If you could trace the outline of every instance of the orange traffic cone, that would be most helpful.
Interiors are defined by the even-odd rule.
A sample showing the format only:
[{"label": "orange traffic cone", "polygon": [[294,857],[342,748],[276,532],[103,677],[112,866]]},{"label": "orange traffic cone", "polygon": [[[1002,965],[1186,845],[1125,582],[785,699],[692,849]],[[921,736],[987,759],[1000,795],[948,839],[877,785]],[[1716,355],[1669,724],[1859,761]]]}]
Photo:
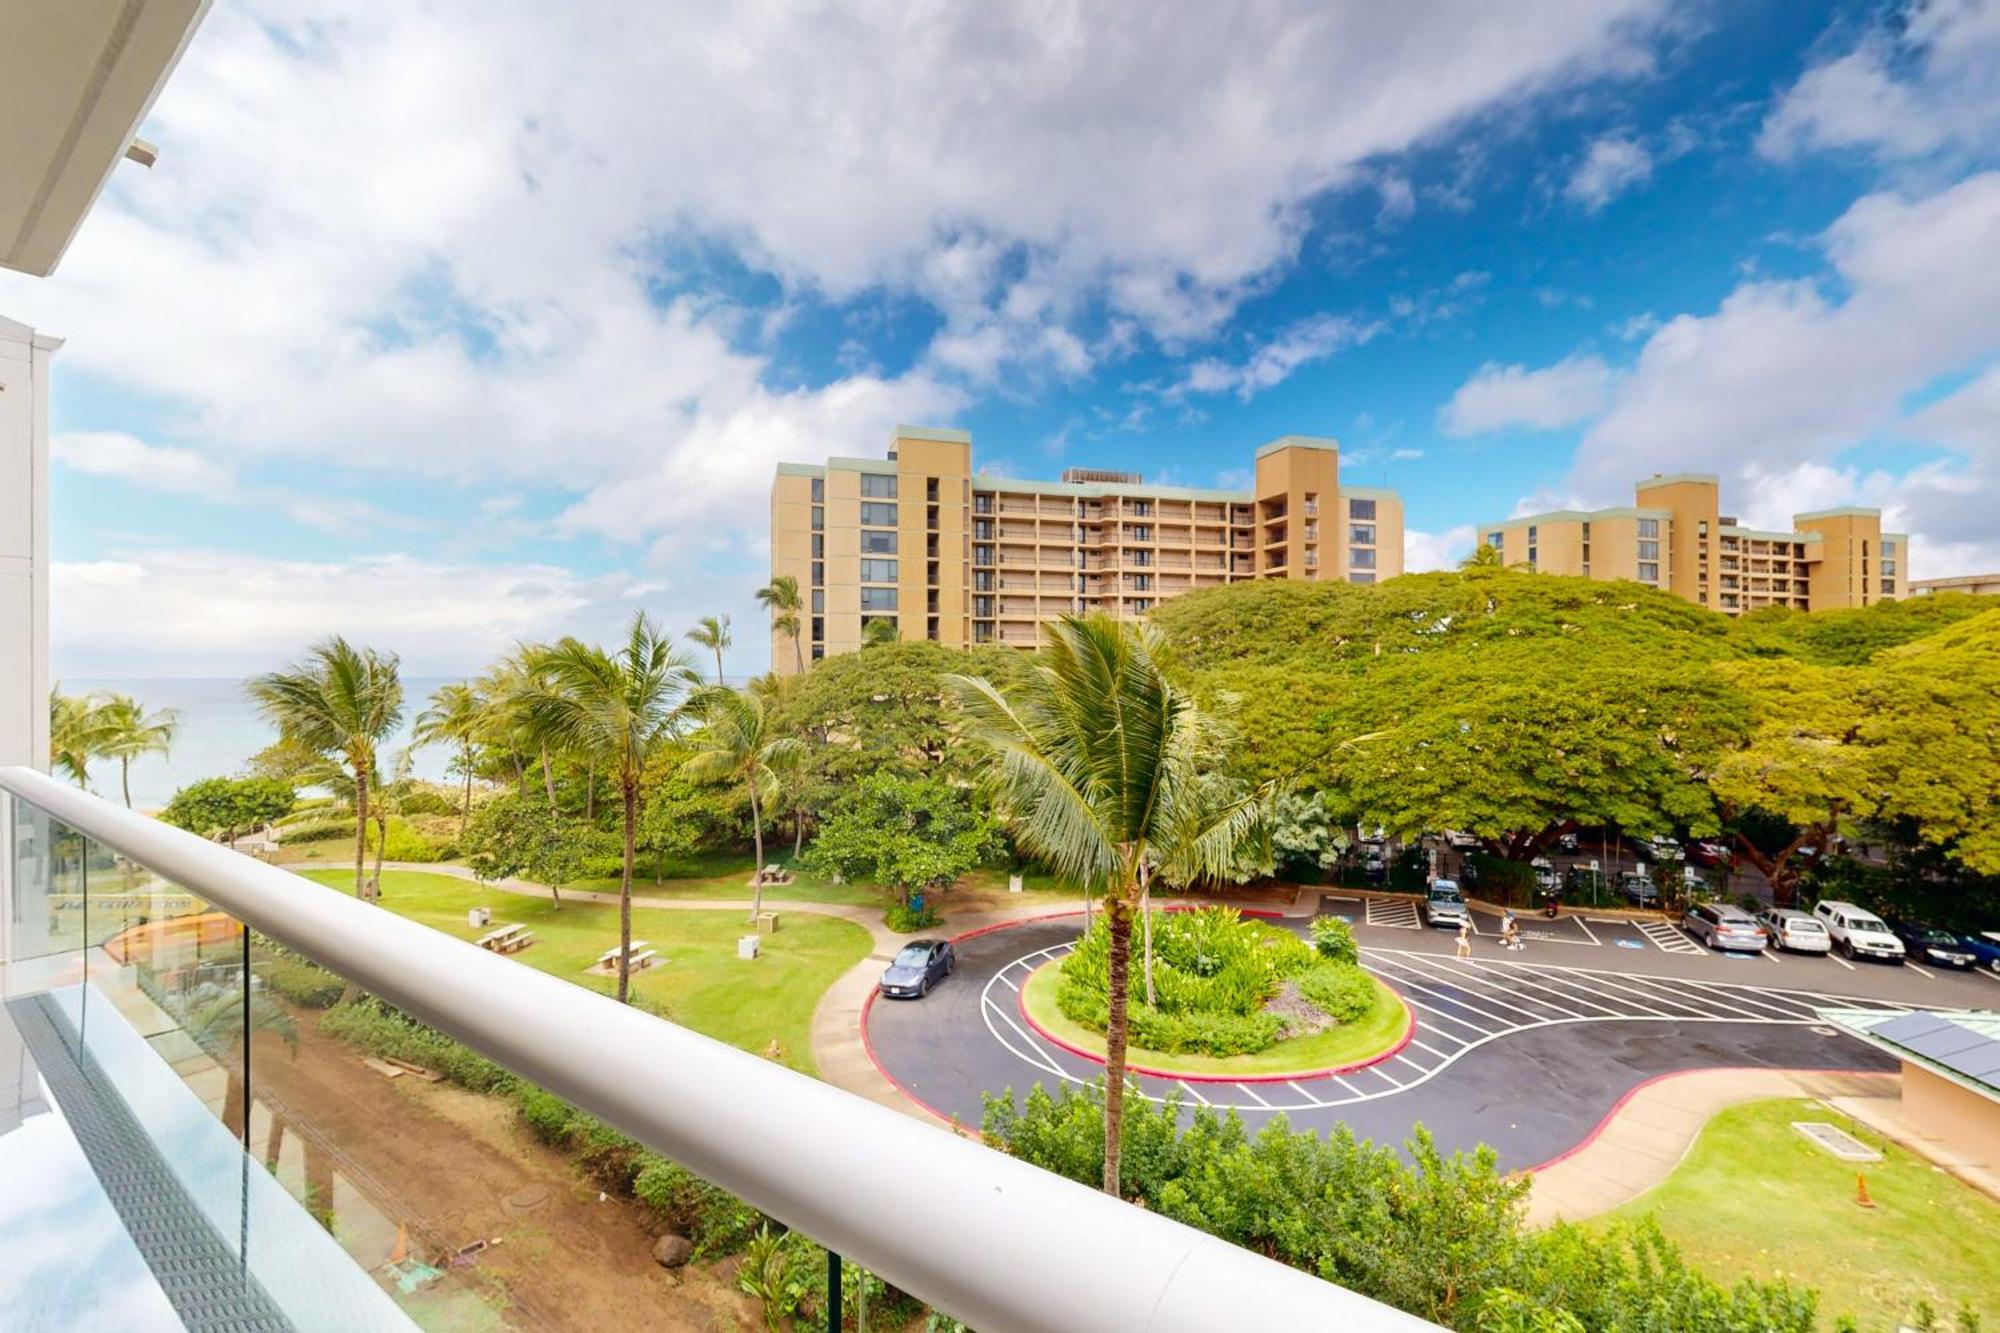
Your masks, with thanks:
[{"label": "orange traffic cone", "polygon": [[1870,1197],[1866,1186],[1864,1173],[1857,1171],[1857,1196],[1856,1201],[1859,1206],[1865,1209],[1873,1209],[1876,1205]]}]

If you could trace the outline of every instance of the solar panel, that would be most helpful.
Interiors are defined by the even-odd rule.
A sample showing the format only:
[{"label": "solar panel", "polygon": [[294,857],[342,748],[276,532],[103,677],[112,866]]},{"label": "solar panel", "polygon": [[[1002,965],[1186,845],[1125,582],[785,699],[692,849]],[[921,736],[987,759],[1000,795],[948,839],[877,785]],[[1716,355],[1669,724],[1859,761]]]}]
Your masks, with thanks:
[{"label": "solar panel", "polygon": [[2000,1039],[1944,1015],[1915,1011],[1870,1026],[1870,1033],[1926,1060],[1988,1086],[2000,1089]]}]

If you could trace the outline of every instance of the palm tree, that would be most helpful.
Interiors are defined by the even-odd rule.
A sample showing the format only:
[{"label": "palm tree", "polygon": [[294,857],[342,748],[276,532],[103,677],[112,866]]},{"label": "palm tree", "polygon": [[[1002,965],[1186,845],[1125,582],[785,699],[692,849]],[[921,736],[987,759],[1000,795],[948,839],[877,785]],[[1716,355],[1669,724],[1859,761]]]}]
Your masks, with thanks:
[{"label": "palm tree", "polygon": [[286,670],[252,678],[245,688],[266,719],[278,728],[282,739],[294,741],[308,750],[337,760],[354,782],[355,835],[355,894],[365,896],[364,870],[371,781],[377,771],[377,748],[401,723],[404,701],[397,656],[352,646],[338,635],[311,647],[306,659]]},{"label": "palm tree", "polygon": [[790,575],[778,575],[756,593],[757,600],[771,612],[773,631],[789,636],[794,646],[797,673],[803,674],[805,669],[801,645],[801,613],[803,605],[796,578]]},{"label": "palm tree", "polygon": [[173,709],[164,709],[148,714],[136,700],[127,695],[111,695],[101,707],[102,729],[99,754],[119,760],[122,795],[129,810],[132,806],[129,784],[129,768],[132,760],[150,753],[168,754],[178,723],[178,715]]},{"label": "palm tree", "polygon": [[602,765],[615,776],[622,799],[623,850],[620,899],[620,941],[617,999],[628,1000],[632,889],[640,780],[649,755],[678,728],[689,694],[702,684],[694,667],[641,612],[635,615],[627,641],[615,654],[568,637],[547,651],[540,661],[549,685],[533,694],[529,710],[541,735],[554,745]]},{"label": "palm tree", "polygon": [[441,686],[431,694],[428,706],[414,720],[412,746],[447,744],[457,747],[457,763],[463,777],[459,837],[463,840],[469,820],[471,787],[475,761],[475,747],[487,724],[488,701],[468,682],[456,682]]},{"label": "palm tree", "polygon": [[753,823],[755,858],[751,923],[760,915],[764,866],[763,815],[780,797],[780,775],[797,767],[806,755],[805,746],[796,738],[775,735],[763,699],[751,692],[711,688],[699,702],[705,725],[693,739],[694,752],[682,767],[685,773],[699,782],[742,781],[748,789]]},{"label": "palm tree", "polygon": [[103,700],[94,695],[71,696],[62,694],[59,682],[50,695],[50,768],[68,776],[81,788],[88,788],[88,766],[92,759],[102,756],[109,732]]},{"label": "palm tree", "polygon": [[730,618],[726,613],[702,618],[686,636],[693,642],[712,651],[716,661],[716,684],[721,687],[724,683],[723,664],[723,653],[733,642],[730,630]]},{"label": "palm tree", "polygon": [[984,678],[954,677],[978,738],[995,752],[991,780],[1000,810],[1021,845],[1048,863],[1064,883],[1102,894],[1109,938],[1103,1189],[1119,1194],[1133,912],[1151,873],[1184,883],[1226,870],[1238,856],[1265,837],[1268,790],[1218,804],[1202,797],[1201,767],[1209,732],[1190,700],[1167,681],[1160,666],[1166,643],[1158,628],[1119,623],[1103,615],[1065,617],[1051,628],[1024,682],[1005,693]]}]

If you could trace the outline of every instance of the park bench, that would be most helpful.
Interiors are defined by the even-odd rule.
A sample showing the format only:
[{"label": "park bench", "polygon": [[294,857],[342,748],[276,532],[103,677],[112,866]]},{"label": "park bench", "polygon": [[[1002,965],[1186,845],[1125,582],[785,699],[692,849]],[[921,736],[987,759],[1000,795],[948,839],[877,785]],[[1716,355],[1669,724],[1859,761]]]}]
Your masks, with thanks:
[{"label": "park bench", "polygon": [[479,947],[498,953],[511,953],[527,947],[533,942],[534,932],[519,923],[514,923],[489,932],[476,941]]}]

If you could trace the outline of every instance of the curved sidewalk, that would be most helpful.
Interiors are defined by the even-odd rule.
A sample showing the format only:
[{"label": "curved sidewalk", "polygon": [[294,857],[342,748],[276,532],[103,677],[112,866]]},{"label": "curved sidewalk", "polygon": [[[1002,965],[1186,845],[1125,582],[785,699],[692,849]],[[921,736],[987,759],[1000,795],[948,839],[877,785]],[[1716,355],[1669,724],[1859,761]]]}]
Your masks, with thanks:
[{"label": "curved sidewalk", "polygon": [[1694,1069],[1655,1077],[1631,1089],[1577,1147],[1530,1170],[1532,1185],[1526,1220],[1539,1227],[1561,1220],[1579,1221],[1620,1206],[1662,1183],[1683,1161],[1704,1128],[1718,1112],[1737,1103],[1775,1098],[1878,1098],[1893,1094],[1895,1074],[1749,1068]]}]

